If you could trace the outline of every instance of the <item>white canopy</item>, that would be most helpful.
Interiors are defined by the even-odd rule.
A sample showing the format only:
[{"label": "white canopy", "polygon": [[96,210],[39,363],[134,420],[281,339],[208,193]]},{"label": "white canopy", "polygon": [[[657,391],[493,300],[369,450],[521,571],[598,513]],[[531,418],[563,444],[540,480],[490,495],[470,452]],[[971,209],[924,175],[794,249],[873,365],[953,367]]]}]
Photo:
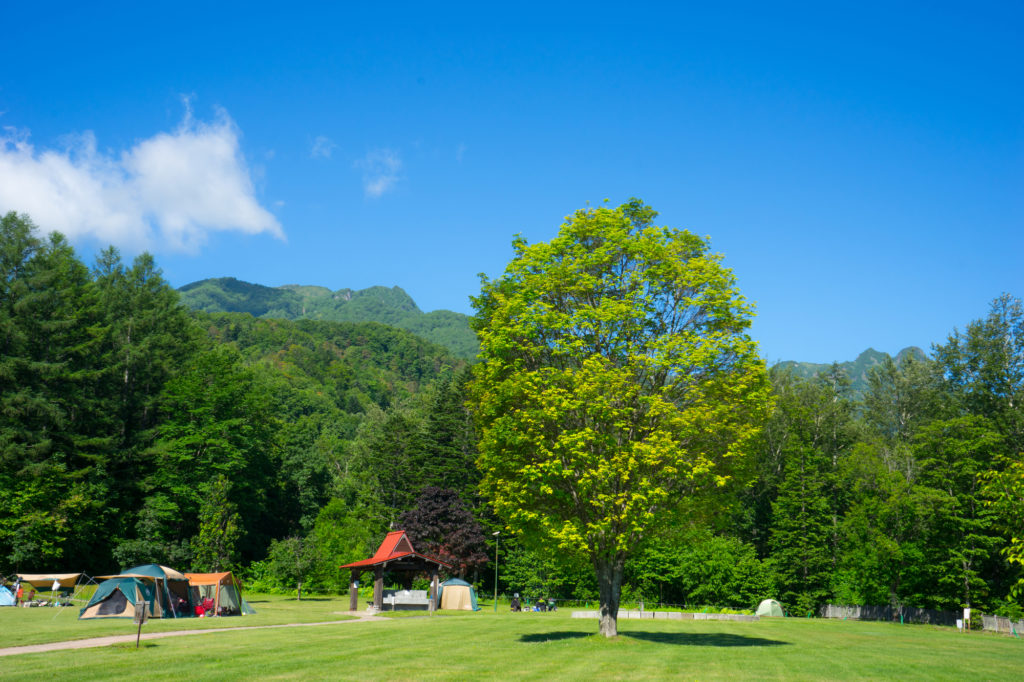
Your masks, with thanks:
[{"label": "white canopy", "polygon": [[21,581],[31,584],[33,587],[40,588],[50,589],[55,581],[63,588],[67,588],[74,587],[77,583],[81,573],[49,573],[37,574],[20,573],[16,574]]}]

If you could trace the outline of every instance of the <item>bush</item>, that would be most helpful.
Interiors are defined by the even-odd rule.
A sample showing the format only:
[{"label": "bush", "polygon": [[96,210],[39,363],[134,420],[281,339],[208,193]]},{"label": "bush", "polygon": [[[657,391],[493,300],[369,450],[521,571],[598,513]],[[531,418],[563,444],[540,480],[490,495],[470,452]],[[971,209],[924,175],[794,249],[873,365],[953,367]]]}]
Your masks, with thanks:
[{"label": "bush", "polygon": [[999,606],[995,611],[995,615],[1005,617],[1015,621],[1024,620],[1024,607],[1017,603],[1011,601],[1007,601]]}]

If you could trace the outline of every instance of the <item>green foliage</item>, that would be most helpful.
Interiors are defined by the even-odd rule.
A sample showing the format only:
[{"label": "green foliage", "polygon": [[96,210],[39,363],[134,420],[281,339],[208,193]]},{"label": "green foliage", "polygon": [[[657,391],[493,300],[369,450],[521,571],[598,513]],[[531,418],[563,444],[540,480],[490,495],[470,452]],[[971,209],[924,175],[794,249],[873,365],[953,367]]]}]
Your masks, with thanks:
[{"label": "green foliage", "polygon": [[531,246],[521,239],[514,241],[515,257],[499,280],[483,282],[475,322],[482,348],[473,389],[480,429],[481,488],[511,529],[593,561],[610,621],[602,621],[602,631],[613,635],[623,563],[638,542],[675,520],[680,501],[707,487],[726,485],[742,443],[756,433],[754,423],[765,410],[768,392],[764,366],[747,334],[751,310],[735,288],[733,277],[703,239],[684,231],[653,227],[654,212],[636,200],[615,209],[580,210],[568,219],[553,242]]},{"label": "green foliage", "polygon": [[916,434],[914,445],[921,471],[919,481],[941,495],[941,506],[935,507],[933,520],[934,538],[929,545],[932,566],[938,569],[933,583],[943,597],[941,605],[948,607],[970,607],[988,593],[989,588],[982,576],[997,554],[1000,538],[995,523],[995,516],[981,477],[995,466],[995,455],[1002,444],[1002,438],[984,418],[972,416],[948,420],[935,420]]},{"label": "green foliage", "polygon": [[189,565],[192,555],[189,538],[182,538],[177,528],[182,518],[181,510],[177,503],[165,493],[155,493],[146,497],[129,538],[121,540],[113,550],[113,555],[118,566],[125,567],[148,563],[158,563],[170,566]]},{"label": "green foliage", "polygon": [[626,565],[627,579],[636,596],[651,604],[657,603],[696,605],[727,605],[743,608],[754,606],[763,599],[775,594],[775,577],[770,566],[758,559],[754,547],[734,537],[713,534],[707,527],[696,527],[691,530],[649,540]]},{"label": "green foliage", "polygon": [[593,568],[587,563],[542,550],[531,550],[512,540],[504,551],[504,555],[500,562],[501,566],[499,581],[504,585],[503,590],[510,593],[518,593],[525,599],[597,599],[598,593]]},{"label": "green foliage", "polygon": [[273,536],[277,518],[272,493],[279,466],[274,448],[274,421],[271,415],[269,394],[252,371],[242,366],[238,354],[229,348],[220,347],[201,353],[176,377],[168,383],[161,397],[160,408],[167,416],[157,430],[158,438],[151,451],[156,467],[149,484],[152,489],[164,492],[177,502],[181,516],[176,522],[179,540],[187,540],[199,532],[199,516],[204,497],[209,494],[209,486],[221,476],[230,481],[230,502],[235,505],[244,520],[240,545],[247,557],[257,556],[268,535]]},{"label": "green foliage", "polygon": [[207,487],[199,512],[199,533],[193,540],[193,566],[195,570],[205,572],[220,572],[232,570],[237,557],[236,546],[241,534],[241,519],[234,505],[228,500],[232,482],[224,475],[220,473]]},{"label": "green foliage", "polygon": [[837,364],[811,381],[800,380],[787,371],[774,368],[771,374],[777,408],[763,431],[761,462],[769,467],[768,476],[754,498],[762,519],[769,520],[767,533],[762,532],[758,537],[767,544],[779,582],[780,599],[803,612],[826,601],[837,549],[837,520],[844,510],[845,496],[838,480],[838,466],[854,441],[852,404],[848,399],[850,382]]},{"label": "green foliage", "polygon": [[942,367],[948,387],[962,410],[990,420],[1004,437],[1008,451],[1012,453],[1024,452],[1024,374],[1024,302],[1005,293],[993,301],[988,316],[969,324],[965,332],[953,331],[945,345],[936,347],[936,360]]},{"label": "green foliage", "polygon": [[845,476],[855,501],[842,519],[839,570],[836,577],[837,593],[843,603],[924,606],[931,595],[928,577],[927,550],[930,534],[931,510],[940,502],[935,492],[916,484],[913,473],[916,466],[908,448],[889,450],[876,443],[858,444],[845,466]]},{"label": "green foliage", "polygon": [[316,545],[307,538],[292,536],[284,539],[273,541],[270,546],[267,562],[267,571],[277,580],[284,583],[289,583],[296,586],[298,600],[302,599],[303,586],[317,566],[319,558]]},{"label": "green foliage", "polygon": [[102,376],[96,360],[103,331],[101,314],[88,273],[61,235],[51,235],[46,241],[36,236],[36,228],[27,217],[9,213],[0,218],[0,468],[4,473],[0,480],[0,570],[46,561],[68,560],[78,548],[97,538],[105,522],[104,501],[109,483],[105,476],[111,455],[112,438],[105,432],[102,415],[106,408],[99,390]]},{"label": "green foliage", "polygon": [[338,566],[370,557],[378,545],[386,529],[367,523],[367,514],[358,507],[352,507],[339,499],[333,499],[320,511],[310,538],[314,545],[316,562],[312,575],[317,585],[330,591],[339,592],[347,589],[348,573],[343,575]]},{"label": "green foliage", "polygon": [[[1010,563],[1024,568],[1024,453],[1013,456],[1000,458],[999,468],[985,473],[985,497],[997,515],[997,525],[1009,534],[1009,542],[1002,547],[1002,552]],[[1024,574],[1018,573],[1019,577],[1012,583],[1011,594],[1018,599],[1024,597]]]}]

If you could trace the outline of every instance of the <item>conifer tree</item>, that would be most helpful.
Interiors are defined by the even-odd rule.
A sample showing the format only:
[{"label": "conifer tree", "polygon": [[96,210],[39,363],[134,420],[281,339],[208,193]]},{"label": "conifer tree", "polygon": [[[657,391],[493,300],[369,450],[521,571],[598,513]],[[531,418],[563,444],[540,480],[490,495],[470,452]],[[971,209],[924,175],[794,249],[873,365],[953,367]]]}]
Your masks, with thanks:
[{"label": "conifer tree", "polygon": [[230,500],[231,481],[221,473],[207,487],[199,512],[199,531],[193,542],[193,565],[196,570],[206,572],[220,572],[232,570],[237,560],[237,544],[241,534],[241,520],[235,506]]}]

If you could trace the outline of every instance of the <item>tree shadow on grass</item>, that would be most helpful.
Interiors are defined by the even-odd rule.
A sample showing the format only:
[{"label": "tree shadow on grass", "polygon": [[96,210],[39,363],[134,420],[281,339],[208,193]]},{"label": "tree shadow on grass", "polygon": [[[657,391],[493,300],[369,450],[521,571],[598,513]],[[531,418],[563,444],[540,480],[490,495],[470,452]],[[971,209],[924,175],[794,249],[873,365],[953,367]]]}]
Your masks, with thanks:
[{"label": "tree shadow on grass", "polygon": [[787,645],[791,643],[777,640],[722,633],[683,633],[633,631],[620,633],[621,636],[663,644],[709,647],[756,647]]},{"label": "tree shadow on grass", "polygon": [[[636,631],[632,632],[620,632],[619,636],[661,644],[665,644],[706,647],[760,647],[789,645],[789,642],[762,638],[720,633],[676,633]],[[520,637],[520,641],[526,643],[538,643],[597,637],[596,633],[586,633],[574,631],[558,631],[554,632],[525,634]]]},{"label": "tree shadow on grass", "polygon": [[520,637],[520,641],[527,643],[535,643],[573,639],[580,639],[590,637],[595,633],[587,633],[568,631],[556,631],[558,632],[535,633],[525,634]]}]

